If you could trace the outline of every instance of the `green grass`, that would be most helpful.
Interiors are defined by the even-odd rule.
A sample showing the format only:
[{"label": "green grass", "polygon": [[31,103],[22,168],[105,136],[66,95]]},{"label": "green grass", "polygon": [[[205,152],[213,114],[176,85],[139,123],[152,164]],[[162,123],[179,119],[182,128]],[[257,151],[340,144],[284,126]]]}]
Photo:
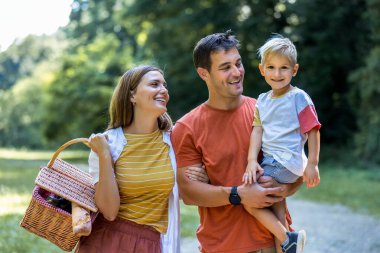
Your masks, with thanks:
[{"label": "green grass", "polygon": [[295,195],[295,197],[318,202],[329,203],[338,203],[349,207],[358,212],[370,214],[380,218],[380,167],[372,166],[365,169],[361,169],[351,166],[346,166],[328,164],[320,166],[321,180],[320,184],[314,188],[307,188],[303,186],[301,188]]},{"label": "green grass", "polygon": [[[46,165],[54,152],[34,151],[32,152],[0,149],[0,252],[21,252],[63,252],[59,248],[45,240],[34,235],[19,227],[19,224],[31,198],[31,193],[34,186],[34,182],[40,167]],[[372,214],[380,218],[380,171],[380,167],[373,167],[364,169],[360,169],[353,166],[349,167],[333,164],[324,164],[320,166],[322,181],[316,188],[308,189],[302,187],[294,196],[298,198],[327,203],[342,204],[351,208],[359,212]],[[197,207],[193,206],[187,206],[181,203],[181,237],[194,237],[196,229],[199,223]],[[71,162],[86,162],[88,152],[82,151],[64,151],[60,157]]]},{"label": "green grass", "polygon": [[[55,245],[28,232],[19,226],[20,222],[31,199],[31,194],[34,187],[34,181],[39,171],[40,166],[45,166],[48,162],[53,154],[53,152],[41,151],[21,151],[0,149],[0,252],[15,253],[34,253],[49,252],[53,253],[64,252]],[[85,162],[89,152],[79,151],[64,151],[59,157],[71,162]]]}]

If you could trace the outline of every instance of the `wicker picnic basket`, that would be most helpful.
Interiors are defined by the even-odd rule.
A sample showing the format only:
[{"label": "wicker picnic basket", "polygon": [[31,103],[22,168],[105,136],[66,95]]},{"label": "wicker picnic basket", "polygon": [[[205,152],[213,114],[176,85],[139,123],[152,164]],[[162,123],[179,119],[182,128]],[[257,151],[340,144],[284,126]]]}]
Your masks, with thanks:
[{"label": "wicker picnic basket", "polygon": [[47,166],[41,167],[38,175],[35,181],[36,185],[33,191],[32,198],[30,203],[20,224],[20,226],[37,235],[48,240],[62,249],[66,251],[72,251],[80,238],[73,233],[71,213],[56,207],[47,202],[46,198],[48,194],[52,193],[73,202],[82,207],[91,211],[90,213],[92,222],[96,219],[97,209],[94,199],[95,191],[92,181],[91,175],[64,161],[58,158],[59,153],[72,144],[81,142],[88,145],[88,139],[84,138],[77,138],[63,144],[53,155]]}]

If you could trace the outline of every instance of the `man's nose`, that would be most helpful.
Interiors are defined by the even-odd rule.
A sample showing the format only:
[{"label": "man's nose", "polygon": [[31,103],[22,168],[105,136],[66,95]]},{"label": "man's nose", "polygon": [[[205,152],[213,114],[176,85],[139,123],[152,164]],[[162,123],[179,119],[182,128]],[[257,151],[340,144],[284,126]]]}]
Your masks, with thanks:
[{"label": "man's nose", "polygon": [[236,66],[234,66],[232,67],[233,75],[239,75],[239,77],[241,73],[239,68]]}]

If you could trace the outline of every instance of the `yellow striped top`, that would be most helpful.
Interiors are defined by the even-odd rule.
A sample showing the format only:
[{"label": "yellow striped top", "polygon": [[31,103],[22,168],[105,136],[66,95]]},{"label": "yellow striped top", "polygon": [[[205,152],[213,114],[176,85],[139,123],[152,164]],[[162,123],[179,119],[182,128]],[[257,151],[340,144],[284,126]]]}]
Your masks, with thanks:
[{"label": "yellow striped top", "polygon": [[118,216],[121,218],[130,220],[140,224],[151,226],[161,233],[166,233],[168,222],[168,208],[169,196],[174,185],[174,172],[172,168],[169,156],[169,145],[163,142],[162,132],[158,130],[149,134],[124,134],[127,140],[127,144],[115,164],[115,173],[119,189],[121,201]]}]

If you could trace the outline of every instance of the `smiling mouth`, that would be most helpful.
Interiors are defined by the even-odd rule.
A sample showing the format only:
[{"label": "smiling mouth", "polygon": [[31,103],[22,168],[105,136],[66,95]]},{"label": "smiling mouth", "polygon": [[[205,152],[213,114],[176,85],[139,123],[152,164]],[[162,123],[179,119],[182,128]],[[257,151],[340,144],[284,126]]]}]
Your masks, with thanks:
[{"label": "smiling mouth", "polygon": [[165,103],[166,105],[167,101],[167,100],[162,98],[158,98],[154,100],[160,102],[162,103]]},{"label": "smiling mouth", "polygon": [[237,81],[227,82],[230,84],[235,85],[240,83],[240,80],[235,80]]}]

